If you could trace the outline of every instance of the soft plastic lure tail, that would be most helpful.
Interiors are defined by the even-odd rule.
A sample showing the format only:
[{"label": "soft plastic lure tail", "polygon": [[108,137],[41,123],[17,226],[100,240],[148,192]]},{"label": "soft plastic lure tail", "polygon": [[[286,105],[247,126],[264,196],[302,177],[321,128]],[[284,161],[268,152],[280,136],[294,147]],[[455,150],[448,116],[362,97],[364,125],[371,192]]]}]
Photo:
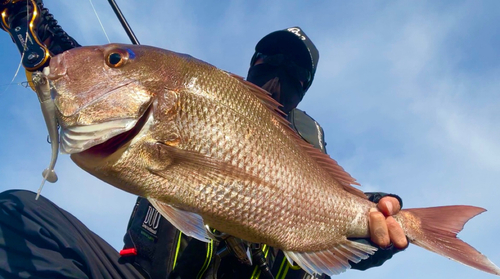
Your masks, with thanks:
[{"label": "soft plastic lure tail", "polygon": [[[57,176],[54,170],[58,155],[59,143],[59,134],[56,115],[55,105],[51,97],[49,80],[47,80],[46,75],[40,72],[37,72],[32,75],[32,79],[35,91],[38,96],[43,116],[48,130],[52,152],[49,166],[42,172],[43,179],[37,193],[36,199],[38,199],[45,182],[46,181],[53,183],[57,181]],[[43,71],[49,70],[46,67]]]}]

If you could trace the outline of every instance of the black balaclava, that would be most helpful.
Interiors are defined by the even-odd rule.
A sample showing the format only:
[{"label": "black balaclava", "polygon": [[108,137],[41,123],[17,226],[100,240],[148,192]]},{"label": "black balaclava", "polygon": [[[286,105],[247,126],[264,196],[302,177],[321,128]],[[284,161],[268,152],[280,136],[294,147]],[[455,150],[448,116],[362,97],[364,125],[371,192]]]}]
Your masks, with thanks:
[{"label": "black balaclava", "polygon": [[287,114],[294,108],[295,108],[302,99],[304,95],[304,89],[300,81],[306,79],[307,71],[304,69],[296,65],[284,56],[282,55],[264,56],[263,63],[251,66],[248,73],[247,78],[248,81],[266,90],[271,94],[273,99],[277,100],[282,106],[280,109]]},{"label": "black balaclava", "polygon": [[296,26],[270,33],[261,39],[257,44],[255,48],[255,52],[250,62],[250,68],[248,73],[247,80],[261,87],[271,93],[273,98],[283,105],[280,110],[288,114],[292,109],[296,107],[301,100],[313,81],[319,58],[319,52],[309,38],[300,27]]}]

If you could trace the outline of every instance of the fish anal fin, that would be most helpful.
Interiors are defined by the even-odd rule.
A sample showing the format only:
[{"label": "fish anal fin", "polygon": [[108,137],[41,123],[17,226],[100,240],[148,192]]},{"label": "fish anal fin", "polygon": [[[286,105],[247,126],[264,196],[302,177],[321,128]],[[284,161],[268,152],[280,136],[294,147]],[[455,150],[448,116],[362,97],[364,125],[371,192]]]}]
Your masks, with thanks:
[{"label": "fish anal fin", "polygon": [[195,213],[190,212],[179,209],[154,199],[148,197],[148,200],[161,214],[165,218],[178,229],[187,235],[204,242],[209,242],[211,239],[207,232],[205,225],[201,216]]},{"label": "fish anal fin", "polygon": [[352,267],[349,262],[357,263],[364,259],[365,259],[374,254],[377,249],[373,246],[348,240],[339,243],[334,247],[328,250],[312,252],[300,252],[286,251],[284,252],[287,258],[292,264],[295,263],[307,272],[311,274],[326,274],[329,276],[337,275]]}]

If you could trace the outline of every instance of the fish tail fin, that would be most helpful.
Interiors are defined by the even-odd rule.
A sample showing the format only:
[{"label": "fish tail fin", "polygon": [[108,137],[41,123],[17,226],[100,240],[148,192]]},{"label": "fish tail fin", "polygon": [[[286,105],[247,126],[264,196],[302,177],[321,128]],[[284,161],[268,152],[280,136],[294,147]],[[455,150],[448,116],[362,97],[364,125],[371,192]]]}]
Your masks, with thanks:
[{"label": "fish tail fin", "polygon": [[431,251],[464,264],[495,275],[500,275],[500,269],[485,256],[468,244],[457,238],[457,233],[460,232],[467,221],[486,210],[482,208],[470,206],[443,206],[438,207],[411,209],[402,210],[401,214],[405,217],[403,223],[410,242]]}]

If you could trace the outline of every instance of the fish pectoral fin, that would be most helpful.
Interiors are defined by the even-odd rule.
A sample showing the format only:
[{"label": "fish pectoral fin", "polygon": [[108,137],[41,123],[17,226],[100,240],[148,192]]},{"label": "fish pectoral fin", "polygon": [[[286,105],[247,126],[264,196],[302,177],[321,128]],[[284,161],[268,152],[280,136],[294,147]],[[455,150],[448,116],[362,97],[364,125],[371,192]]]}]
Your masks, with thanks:
[{"label": "fish pectoral fin", "polygon": [[204,222],[201,216],[195,213],[190,212],[179,209],[162,202],[156,200],[148,197],[148,200],[162,215],[165,218],[178,229],[183,233],[189,236],[199,240],[203,242],[210,242],[211,239],[206,230]]},{"label": "fish pectoral fin", "polygon": [[[194,175],[193,168],[197,169],[196,176],[199,177],[203,177],[207,178],[215,183],[215,181],[226,181],[230,176],[234,179],[244,179],[246,180],[251,179],[257,183],[263,183],[261,179],[254,175],[249,173],[245,173],[240,167],[232,165],[230,162],[225,162],[221,160],[207,156],[198,152],[180,149],[174,146],[159,142],[160,152],[164,153],[164,156],[170,158],[171,162],[170,165],[176,165],[185,170],[190,175]],[[158,175],[163,176],[161,172],[157,172]],[[166,170],[166,171],[171,173],[172,169]]]},{"label": "fish pectoral fin", "polygon": [[329,276],[337,275],[351,268],[350,262],[357,263],[364,259],[367,259],[369,256],[374,254],[377,248],[367,244],[351,241],[346,239],[346,240],[338,244],[334,247],[328,250],[313,252],[300,252],[284,251],[285,255],[292,265],[294,262],[307,272],[310,274],[326,274]]},{"label": "fish pectoral fin", "polygon": [[180,149],[175,146],[165,142],[157,142],[160,153],[164,154],[163,156],[171,159],[173,164],[183,164],[189,167],[197,166],[201,166],[205,169],[210,171],[215,170],[223,169],[226,167],[225,163],[219,161],[213,158],[194,151]]}]

